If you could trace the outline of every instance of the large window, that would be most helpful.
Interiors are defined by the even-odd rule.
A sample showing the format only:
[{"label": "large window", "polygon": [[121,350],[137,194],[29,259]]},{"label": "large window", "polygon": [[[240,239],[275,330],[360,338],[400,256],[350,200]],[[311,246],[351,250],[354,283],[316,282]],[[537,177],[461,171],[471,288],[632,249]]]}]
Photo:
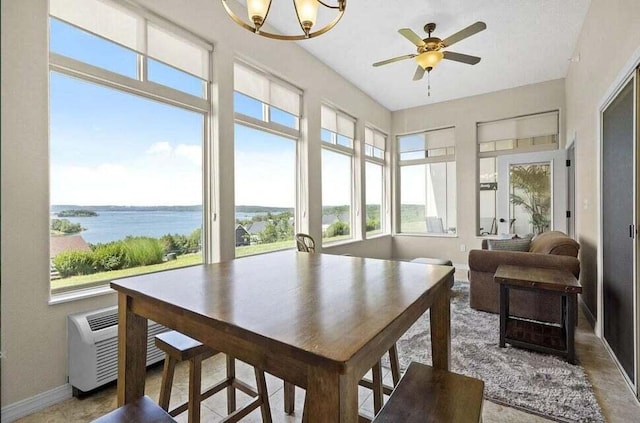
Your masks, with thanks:
[{"label": "large window", "polygon": [[51,290],[55,292],[89,286],[119,277],[196,264],[203,261],[203,143],[208,137],[209,103],[205,100],[207,94],[210,47],[179,29],[155,26],[142,12],[111,2],[94,0],[74,1],[50,0],[50,136]]},{"label": "large window", "polygon": [[400,174],[400,232],[447,236],[456,234],[456,173],[455,150],[455,133],[453,128],[448,128],[401,136],[397,137]]},{"label": "large window", "polygon": [[365,143],[364,147],[365,157],[365,190],[366,212],[366,235],[369,236],[379,234],[385,232],[385,181],[384,174],[386,139],[385,135],[374,129],[367,127],[365,129]]},{"label": "large window", "polygon": [[[517,196],[511,196],[509,208],[510,216],[499,216],[499,209],[500,189],[510,189],[499,185],[498,161],[500,157],[523,153],[532,153],[558,149],[558,111],[550,112],[481,123],[477,125],[479,183],[478,188],[478,214],[477,231],[478,235],[497,235],[499,231],[499,221],[509,219],[508,229],[509,233],[526,233],[537,230],[542,227],[538,217],[539,211],[534,212],[535,217],[529,218],[523,215],[526,208],[522,204],[518,204]],[[534,225],[526,229],[521,225],[536,221]],[[516,211],[521,215],[519,219],[515,217]],[[533,173],[535,167],[526,168]],[[517,170],[522,173],[525,168],[521,167]],[[537,210],[537,206],[533,205],[533,209]]]},{"label": "large window", "polygon": [[235,146],[236,256],[241,256],[292,247],[295,229],[296,183],[296,164],[297,142],[300,136],[299,127],[301,94],[299,90],[276,78],[239,63],[235,65],[234,78],[235,83],[234,106],[236,123],[235,128]]},{"label": "large window", "polygon": [[353,184],[353,167],[355,127],[355,119],[333,108],[323,105],[321,111],[322,169],[322,220],[323,242],[332,242],[353,238],[352,224],[353,220],[352,214]]}]

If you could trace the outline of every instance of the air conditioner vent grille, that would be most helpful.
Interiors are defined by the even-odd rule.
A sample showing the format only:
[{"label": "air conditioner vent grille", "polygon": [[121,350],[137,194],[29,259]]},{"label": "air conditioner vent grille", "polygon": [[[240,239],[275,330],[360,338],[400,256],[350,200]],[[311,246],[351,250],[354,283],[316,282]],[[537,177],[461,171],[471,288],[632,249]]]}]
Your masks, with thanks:
[{"label": "air conditioner vent grille", "polygon": [[96,331],[105,328],[114,326],[118,324],[118,316],[117,311],[116,313],[112,313],[104,315],[95,315],[87,317],[87,321],[92,331]]}]

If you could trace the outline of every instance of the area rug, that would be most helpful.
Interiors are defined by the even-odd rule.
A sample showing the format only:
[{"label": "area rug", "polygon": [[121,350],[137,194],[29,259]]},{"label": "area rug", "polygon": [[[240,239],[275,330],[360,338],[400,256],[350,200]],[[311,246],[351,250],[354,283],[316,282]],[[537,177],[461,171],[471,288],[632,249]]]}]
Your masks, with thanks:
[{"label": "area rug", "polygon": [[[499,348],[499,315],[476,311],[469,307],[469,283],[457,281],[452,289],[451,316],[451,371],[482,379],[485,383],[485,398],[493,402],[515,408],[559,422],[605,422],[601,410],[582,366],[570,364],[558,357],[510,347]],[[401,367],[403,371],[413,361],[431,364],[429,316],[426,312],[397,343]]]}]

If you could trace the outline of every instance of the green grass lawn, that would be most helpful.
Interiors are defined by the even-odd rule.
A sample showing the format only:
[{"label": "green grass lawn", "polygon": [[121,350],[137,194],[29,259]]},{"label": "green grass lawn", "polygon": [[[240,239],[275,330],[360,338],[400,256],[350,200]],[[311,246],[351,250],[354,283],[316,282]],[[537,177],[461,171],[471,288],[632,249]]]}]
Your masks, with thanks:
[{"label": "green grass lawn", "polygon": [[295,248],[295,240],[288,240],[286,241],[281,241],[273,243],[263,244],[258,244],[246,246],[236,247],[236,257],[241,257],[250,255],[291,248]]},{"label": "green grass lawn", "polygon": [[124,269],[70,277],[51,281],[51,289],[53,290],[61,288],[103,281],[108,281],[119,278],[141,274],[154,272],[188,266],[202,263],[202,253],[196,253],[178,256],[176,260],[167,261],[159,264]]},{"label": "green grass lawn", "polygon": [[[86,275],[75,276],[51,281],[51,290],[104,281],[109,281],[115,279],[136,275],[178,268],[202,263],[202,253],[196,253],[178,256],[176,260],[167,261],[159,264],[144,266],[112,271],[102,272]],[[236,257],[239,257],[279,250],[290,248],[295,248],[295,244],[293,240],[289,240],[267,244],[261,244],[239,247],[236,248]]]}]

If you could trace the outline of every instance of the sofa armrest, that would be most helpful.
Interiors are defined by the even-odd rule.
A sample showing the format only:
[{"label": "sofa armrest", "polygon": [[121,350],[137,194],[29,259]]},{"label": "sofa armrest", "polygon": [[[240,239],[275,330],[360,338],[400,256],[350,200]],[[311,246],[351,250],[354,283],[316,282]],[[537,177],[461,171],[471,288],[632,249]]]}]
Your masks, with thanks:
[{"label": "sofa armrest", "polygon": [[469,253],[469,258],[468,262],[470,271],[489,273],[495,273],[499,264],[512,265],[565,270],[573,273],[576,278],[579,278],[580,268],[580,263],[578,259],[574,257],[549,254],[543,254],[524,252],[490,250],[471,250]]}]

